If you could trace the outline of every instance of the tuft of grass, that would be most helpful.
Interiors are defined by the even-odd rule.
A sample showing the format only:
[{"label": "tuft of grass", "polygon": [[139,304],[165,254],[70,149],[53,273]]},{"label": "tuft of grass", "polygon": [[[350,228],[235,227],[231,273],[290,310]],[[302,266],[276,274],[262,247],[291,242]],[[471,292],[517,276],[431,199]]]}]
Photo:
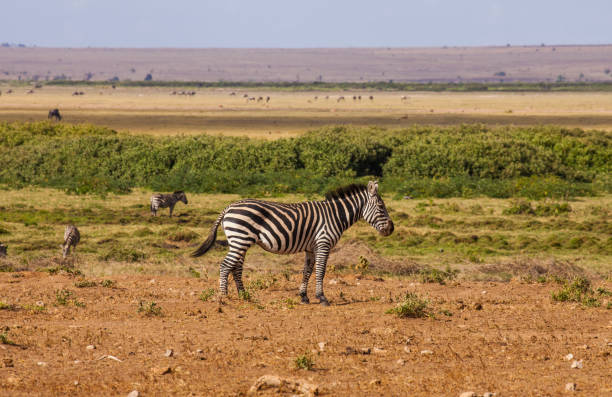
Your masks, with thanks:
[{"label": "tuft of grass", "polygon": [[190,274],[190,275],[195,278],[200,278],[201,276],[200,272],[191,267],[190,266],[188,270]]},{"label": "tuft of grass", "polygon": [[285,298],[283,302],[285,303],[288,309],[293,309],[297,306],[297,302],[294,300],[290,298]]},{"label": "tuft of grass", "polygon": [[385,313],[388,314],[394,314],[401,318],[418,318],[425,317],[429,315],[428,310],[429,301],[422,299],[416,294],[411,292],[406,294],[401,302],[397,304],[397,306],[387,310]]},{"label": "tuft of grass", "polygon": [[176,242],[180,242],[182,241],[186,242],[190,242],[194,240],[199,239],[199,235],[196,233],[190,230],[178,230],[180,231],[171,232],[171,233],[167,235],[168,240]]},{"label": "tuft of grass", "polygon": [[447,280],[452,280],[456,277],[460,270],[455,269],[451,269],[450,266],[447,266],[445,271],[434,268],[428,267],[420,270],[418,274],[419,278],[422,283],[438,283],[444,285]]},{"label": "tuft of grass", "polygon": [[56,290],[56,304],[64,306],[68,304],[73,295],[73,292],[69,290],[65,289],[60,289],[62,290]]},{"label": "tuft of grass", "polygon": [[80,288],[85,288],[94,287],[98,285],[95,281],[83,280],[79,281],[74,283],[75,287]]},{"label": "tuft of grass", "polygon": [[153,316],[161,316],[162,314],[162,309],[161,307],[157,305],[157,303],[153,301],[149,303],[146,303],[140,300],[139,305],[138,312],[150,317]]},{"label": "tuft of grass", "polygon": [[104,279],[106,280],[101,281],[100,285],[103,287],[108,288],[113,288],[116,286],[116,282],[112,280],[108,279]]},{"label": "tuft of grass", "polygon": [[6,333],[0,333],[0,344],[11,345],[16,345],[16,343],[9,339],[8,334]]},{"label": "tuft of grass", "polygon": [[32,304],[25,304],[27,305],[23,305],[23,309],[29,312],[34,313],[41,313],[46,311],[46,306],[42,305]]},{"label": "tuft of grass", "polygon": [[0,301],[0,310],[14,311],[18,309],[18,306],[14,304],[8,304],[4,302]]},{"label": "tuft of grass", "polygon": [[242,290],[241,290],[238,295],[239,299],[250,302],[253,298],[251,293],[246,289]]},{"label": "tuft of grass", "polygon": [[146,227],[142,228],[139,228],[131,234],[135,237],[144,237],[149,236],[154,234],[154,232],[150,229]]},{"label": "tuft of grass", "polygon": [[354,270],[358,271],[362,273],[366,273],[368,271],[370,264],[369,260],[363,256],[360,255],[358,262],[354,267]]},{"label": "tuft of grass", "polygon": [[595,291],[598,295],[603,296],[612,296],[612,291],[609,290],[604,287],[598,287]]},{"label": "tuft of grass", "polygon": [[570,282],[566,281],[561,289],[557,291],[553,291],[551,294],[551,300],[559,302],[576,302],[588,307],[597,307],[601,305],[601,303],[595,295],[595,291],[591,287],[591,282],[587,278],[581,277],[577,277]]},{"label": "tuft of grass", "polygon": [[60,265],[56,266],[44,268],[37,270],[43,272],[47,272],[51,275],[55,275],[64,272],[68,275],[74,277],[83,276],[83,274],[80,270],[67,266],[63,265]]},{"label": "tuft of grass", "polygon": [[276,284],[278,280],[274,277],[270,276],[266,277],[264,277],[258,278],[248,283],[246,288],[253,291],[262,290],[268,289],[269,288]]},{"label": "tuft of grass", "polygon": [[136,249],[132,249],[123,247],[112,247],[98,256],[99,259],[105,261],[113,260],[119,262],[138,262],[146,259],[146,254],[142,251]]},{"label": "tuft of grass", "polygon": [[305,353],[303,354],[298,356],[294,361],[295,365],[297,369],[311,370],[314,366],[314,362],[312,357],[309,353]]},{"label": "tuft of grass", "polygon": [[548,216],[557,216],[562,214],[572,212],[571,206],[567,203],[543,203],[534,208],[530,202],[524,199],[520,199],[514,201],[510,208],[504,209],[503,214],[508,215],[525,215]]},{"label": "tuft of grass", "polygon": [[207,289],[202,291],[202,292],[198,298],[204,302],[208,301],[215,293],[215,291],[213,288],[209,288]]}]

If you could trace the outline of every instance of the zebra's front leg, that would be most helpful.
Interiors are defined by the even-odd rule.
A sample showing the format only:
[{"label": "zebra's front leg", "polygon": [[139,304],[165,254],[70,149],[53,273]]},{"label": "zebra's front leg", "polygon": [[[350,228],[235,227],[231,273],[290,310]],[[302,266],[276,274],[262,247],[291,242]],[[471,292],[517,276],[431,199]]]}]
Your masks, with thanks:
[{"label": "zebra's front leg", "polygon": [[324,306],[329,306],[329,303],[327,299],[324,295],[323,288],[323,280],[325,275],[326,269],[326,265],[329,255],[330,248],[326,245],[317,248],[315,260],[316,264],[316,293],[315,297],[319,299],[319,303]]},{"label": "zebra's front leg", "polygon": [[169,217],[171,218],[172,216],[174,205],[170,205],[169,208]]},{"label": "zebra's front leg", "polygon": [[315,260],[313,252],[308,252],[307,250],[305,257],[305,263],[303,271],[303,279],[299,290],[299,294],[301,297],[301,302],[305,304],[310,303],[307,293],[308,282],[313,270]]}]

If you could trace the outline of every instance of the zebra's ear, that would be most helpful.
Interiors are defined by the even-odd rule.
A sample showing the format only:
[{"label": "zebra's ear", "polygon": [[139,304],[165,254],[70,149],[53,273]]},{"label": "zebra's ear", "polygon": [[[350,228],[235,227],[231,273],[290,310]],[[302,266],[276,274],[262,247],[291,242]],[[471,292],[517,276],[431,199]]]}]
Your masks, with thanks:
[{"label": "zebra's ear", "polygon": [[374,195],[378,193],[378,182],[376,181],[369,181],[367,186],[368,190],[368,192],[370,195]]}]

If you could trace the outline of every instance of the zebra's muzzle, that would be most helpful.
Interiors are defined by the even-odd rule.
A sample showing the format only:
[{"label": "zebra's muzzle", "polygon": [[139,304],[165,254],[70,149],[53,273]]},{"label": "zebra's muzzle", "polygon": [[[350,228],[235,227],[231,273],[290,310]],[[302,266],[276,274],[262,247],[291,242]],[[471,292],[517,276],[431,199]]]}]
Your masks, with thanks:
[{"label": "zebra's muzzle", "polygon": [[380,230],[380,233],[384,236],[388,236],[392,234],[394,230],[394,225],[392,221],[390,220],[389,220],[385,228]]}]

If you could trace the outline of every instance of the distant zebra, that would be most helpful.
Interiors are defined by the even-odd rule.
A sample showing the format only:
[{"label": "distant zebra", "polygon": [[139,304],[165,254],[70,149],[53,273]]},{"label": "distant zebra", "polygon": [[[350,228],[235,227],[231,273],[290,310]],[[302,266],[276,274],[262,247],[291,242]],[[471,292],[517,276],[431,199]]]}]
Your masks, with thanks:
[{"label": "distant zebra", "polygon": [[267,96],[266,98],[266,102],[267,104],[270,100],[271,99],[270,96]]},{"label": "distant zebra", "polygon": [[76,247],[80,240],[80,234],[76,226],[72,225],[67,225],[65,228],[64,238],[64,242],[61,247],[62,247],[62,252],[63,258],[66,258],[69,253],[71,245],[73,248],[73,255],[76,251]]},{"label": "distant zebra", "polygon": [[221,264],[219,285],[221,295],[227,295],[228,274],[232,273],[238,292],[243,291],[242,270],[246,252],[253,244],[257,244],[267,251],[276,253],[287,254],[305,252],[305,263],[303,271],[303,278],[299,291],[302,303],[309,303],[307,292],[308,280],[316,266],[316,297],[325,307],[329,304],[323,292],[323,280],[330,251],[336,244],[344,231],[362,217],[384,236],[390,235],[394,229],[394,225],[378,192],[378,182],[371,181],[366,185],[350,185],[327,194],[325,201],[294,203],[290,204],[247,199],[233,203],[225,208],[214,223],[207,239],[191,256],[197,257],[203,255],[212,247],[216,239],[218,226],[222,223],[229,246],[229,252]]},{"label": "distant zebra", "polygon": [[374,100],[374,96],[370,95],[369,98],[372,102]]},{"label": "distant zebra", "polygon": [[48,111],[48,119],[52,119],[54,118],[58,121],[62,121],[62,117],[59,111],[60,110],[56,108]]},{"label": "distant zebra", "polygon": [[1,243],[0,244],[0,257],[3,257],[7,256],[7,246]]},{"label": "distant zebra", "polygon": [[337,98],[337,102],[343,101],[345,100],[344,96],[341,96]]},{"label": "distant zebra", "polygon": [[174,207],[178,201],[182,201],[184,204],[188,204],[187,197],[183,191],[176,191],[171,194],[153,194],[150,199],[151,203],[150,207],[152,216],[157,216],[157,212],[159,208],[169,208],[169,215],[171,218]]}]

